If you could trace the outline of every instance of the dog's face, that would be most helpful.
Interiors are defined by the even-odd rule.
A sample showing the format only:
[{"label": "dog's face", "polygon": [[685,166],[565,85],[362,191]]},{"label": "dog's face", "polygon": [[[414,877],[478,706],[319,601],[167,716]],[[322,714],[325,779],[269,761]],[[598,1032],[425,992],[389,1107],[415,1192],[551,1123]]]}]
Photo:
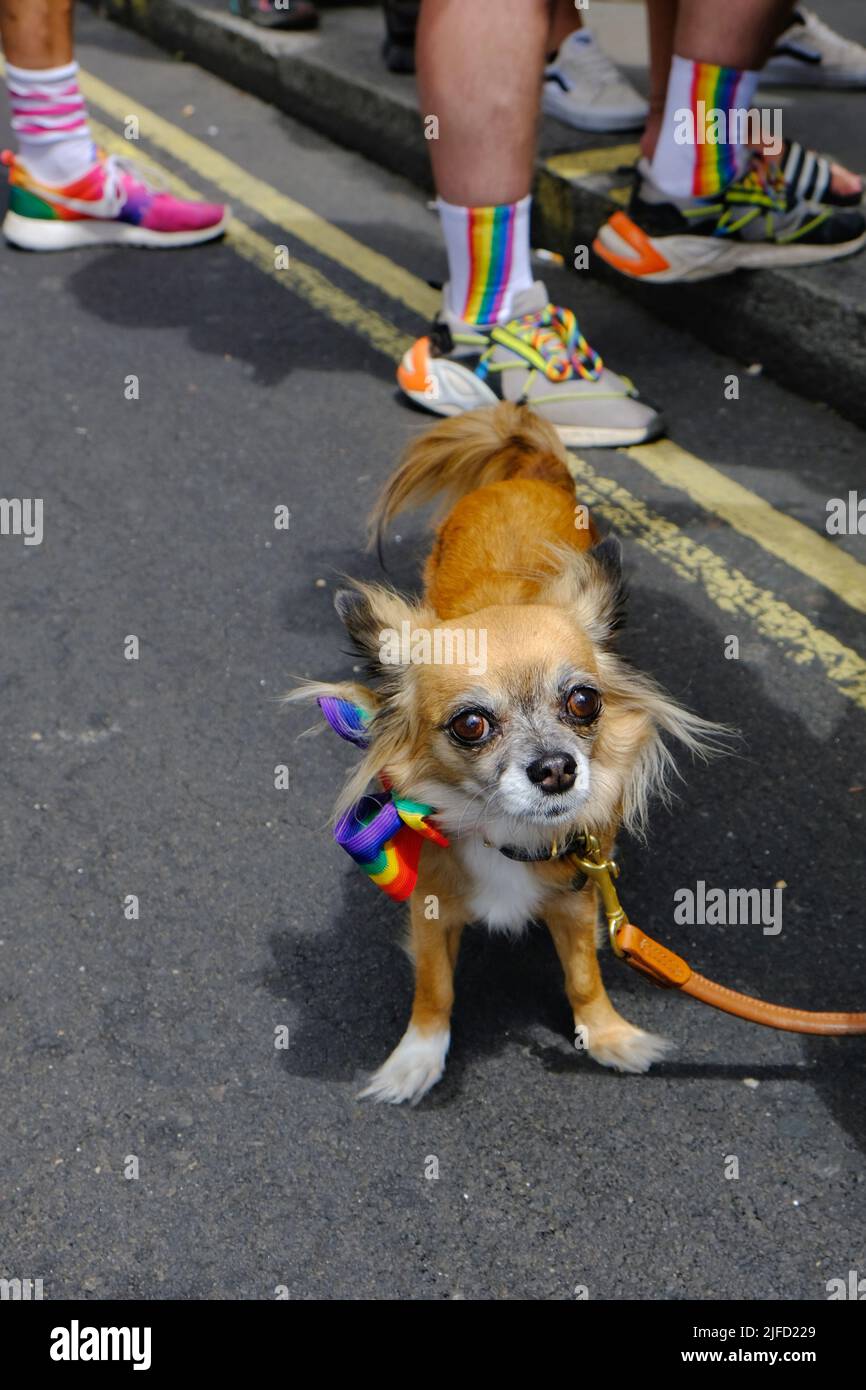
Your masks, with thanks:
[{"label": "dog's face", "polygon": [[436,807],[437,822],[451,835],[478,833],[493,841],[537,848],[574,829],[609,830],[622,820],[641,821],[650,792],[660,788],[670,758],[658,734],[662,727],[695,746],[699,724],[615,655],[612,644],[623,602],[616,547],[599,548],[587,556],[570,556],[533,604],[490,608],[444,622],[387,590],[371,587],[342,592],[336,604],[356,649],[368,666],[373,687],[344,690],[374,712],[370,753],[348,789],[347,802],[367,778],[385,770],[398,792]]},{"label": "dog's face", "polygon": [[407,674],[415,728],[411,759],[415,782],[422,785],[425,800],[438,807],[440,821],[453,831],[477,828],[488,834],[503,820],[510,839],[550,839],[559,827],[607,818],[612,808],[608,730],[620,724],[616,701],[608,699],[596,649],[589,637],[564,611],[545,605],[517,608],[491,608],[461,620],[475,633],[474,650],[486,649],[486,669],[481,673],[460,665],[421,664]]}]

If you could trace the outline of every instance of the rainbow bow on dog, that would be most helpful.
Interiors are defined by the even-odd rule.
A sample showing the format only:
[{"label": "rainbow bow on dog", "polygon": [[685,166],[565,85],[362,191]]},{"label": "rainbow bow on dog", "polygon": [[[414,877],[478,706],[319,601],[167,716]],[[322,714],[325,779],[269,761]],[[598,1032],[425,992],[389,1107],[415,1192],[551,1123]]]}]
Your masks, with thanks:
[{"label": "rainbow bow on dog", "polygon": [[[383,792],[366,794],[341,817],[334,830],[334,837],[375,884],[396,901],[405,901],[416,887],[422,839],[426,839],[448,848],[448,839],[425,819],[433,813],[433,807],[395,796],[383,774]],[[369,742],[365,733],[368,717],[364,710],[346,700],[325,696],[317,700],[327,722],[341,737],[365,749]]]}]

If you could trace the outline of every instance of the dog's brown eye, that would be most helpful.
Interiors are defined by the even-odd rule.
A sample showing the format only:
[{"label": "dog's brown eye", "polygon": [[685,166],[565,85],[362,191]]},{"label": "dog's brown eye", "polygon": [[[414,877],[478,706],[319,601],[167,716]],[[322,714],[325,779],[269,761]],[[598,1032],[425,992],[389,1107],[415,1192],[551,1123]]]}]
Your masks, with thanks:
[{"label": "dog's brown eye", "polygon": [[487,737],[491,727],[487,718],[478,711],[468,710],[455,715],[448,724],[448,730],[459,742],[470,744],[477,744]]},{"label": "dog's brown eye", "polygon": [[574,719],[581,723],[589,723],[597,718],[601,708],[601,698],[598,691],[588,686],[578,686],[571,690],[567,698],[566,705],[568,714]]}]

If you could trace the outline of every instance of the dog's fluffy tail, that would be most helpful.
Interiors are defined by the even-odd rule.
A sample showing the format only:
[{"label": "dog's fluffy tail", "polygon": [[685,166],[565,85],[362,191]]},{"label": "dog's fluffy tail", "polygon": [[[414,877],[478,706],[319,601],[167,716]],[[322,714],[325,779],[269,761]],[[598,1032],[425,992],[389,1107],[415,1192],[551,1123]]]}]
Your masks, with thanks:
[{"label": "dog's fluffy tail", "polygon": [[574,485],[567,466],[565,450],[555,429],[527,407],[505,402],[496,406],[479,409],[442,420],[411,443],[397,469],[384,488],[369,518],[371,544],[375,544],[393,519],[407,508],[422,505],[441,496],[443,511],[471,492],[488,484],[517,477],[539,478],[562,487],[571,495]]}]

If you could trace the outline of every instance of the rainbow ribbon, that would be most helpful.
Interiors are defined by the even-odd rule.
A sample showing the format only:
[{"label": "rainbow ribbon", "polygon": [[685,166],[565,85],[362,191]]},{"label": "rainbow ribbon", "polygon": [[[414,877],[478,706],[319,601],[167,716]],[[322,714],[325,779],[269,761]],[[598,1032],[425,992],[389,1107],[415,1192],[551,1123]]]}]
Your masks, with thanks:
[{"label": "rainbow ribbon", "polygon": [[[426,839],[446,848],[450,841],[426,820],[435,808],[394,795],[382,775],[384,791],[366,794],[339,819],[334,831],[334,838],[371,880],[395,901],[405,901],[416,887],[422,840]],[[325,696],[317,701],[328,724],[341,737],[361,748],[369,746],[365,730],[370,718],[365,711],[346,700]]]}]

